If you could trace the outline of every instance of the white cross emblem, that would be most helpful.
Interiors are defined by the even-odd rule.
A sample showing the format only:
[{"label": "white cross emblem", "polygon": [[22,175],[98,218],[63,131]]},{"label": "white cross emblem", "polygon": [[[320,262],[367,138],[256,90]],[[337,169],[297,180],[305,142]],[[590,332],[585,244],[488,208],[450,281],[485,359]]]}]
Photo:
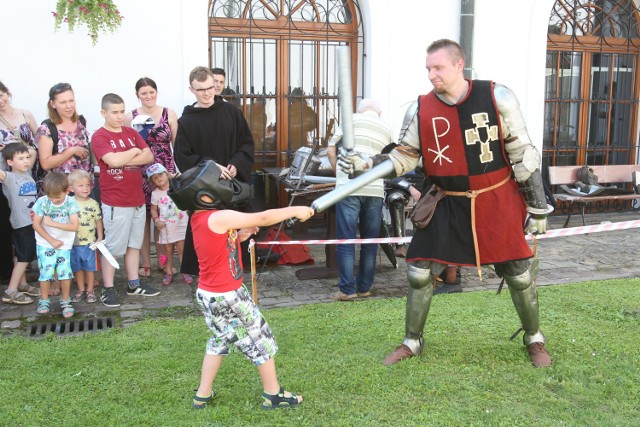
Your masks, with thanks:
[{"label": "white cross emblem", "polygon": [[[474,128],[465,130],[466,145],[474,145],[479,141],[481,145],[480,162],[483,163],[488,163],[493,161],[493,154],[490,149],[490,142],[498,140],[498,125],[488,126],[489,119],[487,113],[477,113],[472,115],[472,119],[475,126]],[[480,138],[479,128],[485,128],[487,133],[487,140],[483,142]]]}]

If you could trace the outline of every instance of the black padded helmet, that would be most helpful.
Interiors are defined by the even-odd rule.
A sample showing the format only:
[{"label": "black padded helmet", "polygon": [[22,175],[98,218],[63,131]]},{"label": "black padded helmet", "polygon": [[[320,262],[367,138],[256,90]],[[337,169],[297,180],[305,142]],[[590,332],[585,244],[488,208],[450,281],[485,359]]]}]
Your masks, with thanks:
[{"label": "black padded helmet", "polygon": [[[250,199],[251,195],[251,188],[248,184],[233,180],[220,179],[221,171],[217,164],[211,160],[204,160],[194,167],[186,171],[176,178],[170,180],[170,188],[167,194],[180,210],[208,210],[228,208]],[[203,196],[210,198],[213,202],[203,201]]]}]

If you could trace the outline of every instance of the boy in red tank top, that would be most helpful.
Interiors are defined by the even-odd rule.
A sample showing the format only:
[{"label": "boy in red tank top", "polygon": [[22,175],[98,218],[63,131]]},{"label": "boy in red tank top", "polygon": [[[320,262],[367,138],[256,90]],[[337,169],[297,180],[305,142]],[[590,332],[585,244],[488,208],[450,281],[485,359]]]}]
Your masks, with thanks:
[{"label": "boy in red tank top", "polygon": [[[263,409],[272,409],[295,406],[302,402],[302,396],[284,390],[278,382],[274,358],[278,348],[273,333],[249,294],[242,285],[243,272],[239,243],[258,232],[258,228],[272,225],[290,218],[296,218],[304,222],[314,214],[313,209],[305,206],[295,206],[254,213],[245,213],[223,208],[229,204],[224,202],[211,179],[204,179],[195,184],[198,189],[194,193],[195,202],[185,202],[170,191],[169,195],[180,209],[194,211],[191,220],[195,248],[200,268],[196,299],[205,317],[205,321],[213,333],[207,344],[206,353],[203,360],[200,384],[192,404],[193,408],[201,409],[215,397],[213,384],[224,356],[228,354],[231,345],[236,346],[258,369],[263,385]],[[202,169],[212,165],[205,165]]]}]

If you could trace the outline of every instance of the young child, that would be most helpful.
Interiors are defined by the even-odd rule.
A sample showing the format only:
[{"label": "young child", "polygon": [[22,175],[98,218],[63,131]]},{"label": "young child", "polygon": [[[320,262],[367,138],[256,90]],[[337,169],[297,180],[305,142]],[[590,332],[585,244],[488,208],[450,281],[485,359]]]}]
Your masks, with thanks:
[{"label": "young child", "polygon": [[90,244],[104,239],[104,232],[101,212],[98,203],[89,196],[92,186],[91,176],[85,170],[74,170],[68,177],[70,188],[74,194],[73,198],[79,206],[79,225],[71,252],[71,267],[77,283],[78,291],[72,298],[73,303],[86,299],[86,303],[95,303],[97,299],[94,289],[95,281],[95,273],[98,268],[97,256],[96,251],[90,248]]},{"label": "young child", "polygon": [[[151,194],[151,205],[150,209],[151,217],[155,225],[158,230],[157,245],[162,245],[163,249],[160,252],[167,255],[167,259],[164,268],[165,275],[162,281],[162,286],[169,286],[173,280],[173,262],[174,244],[177,251],[180,262],[182,262],[185,235],[188,223],[188,217],[187,213],[178,209],[173,202],[167,195],[169,188],[169,176],[165,167],[159,163],[153,163],[146,171],[148,178],[155,187]],[[189,285],[193,283],[193,278],[188,274],[182,274],[182,279],[185,284]]]},{"label": "young child", "polygon": [[274,358],[278,348],[270,328],[242,284],[243,272],[239,243],[258,231],[258,227],[268,226],[295,217],[304,222],[314,214],[310,207],[296,206],[255,213],[244,213],[223,208],[230,203],[230,197],[224,197],[219,189],[220,171],[213,161],[208,161],[201,167],[206,178],[193,181],[188,186],[192,189],[180,190],[172,189],[169,194],[180,209],[195,211],[191,217],[194,241],[200,269],[196,299],[213,334],[208,342],[202,366],[200,385],[192,403],[193,408],[201,409],[214,398],[213,384],[224,356],[228,354],[230,345],[235,345],[258,369],[263,385],[263,409],[270,409],[295,406],[302,402],[302,397],[284,390],[278,383]]},{"label": "young child", "polygon": [[59,172],[50,172],[45,176],[42,187],[45,196],[39,197],[33,207],[34,216],[33,221],[33,228],[36,232],[37,254],[40,274],[39,278],[41,295],[36,312],[43,315],[50,313],[50,301],[49,296],[50,284],[56,275],[60,283],[61,293],[60,304],[64,318],[72,317],[75,311],[70,295],[70,288],[73,275],[71,268],[71,251],[75,237],[75,233],[79,226],[79,208],[75,200],[68,196],[69,187],[67,174]]},{"label": "young child", "polygon": [[[158,290],[140,282],[138,271],[139,253],[143,241],[146,218],[146,209],[143,189],[142,175],[140,167],[153,162],[153,156],[148,146],[138,132],[131,128],[123,125],[125,114],[125,104],[121,97],[111,92],[102,97],[101,114],[105,120],[104,125],[93,134],[91,147],[100,168],[99,178],[105,239],[105,246],[114,257],[124,255],[124,261],[128,282],[127,295],[154,296],[160,294]],[[114,285],[115,269],[102,255],[101,264],[104,288],[100,300],[106,307],[117,307],[121,305]]]},{"label": "young child", "polygon": [[32,226],[31,209],[37,197],[36,184],[30,173],[36,159],[36,151],[21,143],[9,143],[2,150],[2,154],[11,171],[0,170],[0,182],[2,182],[2,189],[8,201],[10,209],[10,221],[12,229],[12,240],[17,261],[13,268],[8,287],[2,294],[2,302],[21,305],[33,303],[33,299],[26,296],[40,296],[40,291],[35,287],[28,284],[25,273],[28,266],[36,257],[36,245],[35,234]]}]

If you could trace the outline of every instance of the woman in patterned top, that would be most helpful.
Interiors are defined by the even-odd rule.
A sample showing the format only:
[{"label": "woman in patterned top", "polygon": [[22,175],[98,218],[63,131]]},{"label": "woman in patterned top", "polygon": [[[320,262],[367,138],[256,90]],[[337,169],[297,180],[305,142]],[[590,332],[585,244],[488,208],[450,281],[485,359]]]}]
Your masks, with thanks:
[{"label": "woman in patterned top", "polygon": [[[133,127],[140,133],[146,142],[154,156],[153,164],[158,163],[164,166],[169,174],[174,175],[176,170],[173,154],[173,147],[178,126],[178,119],[176,113],[169,108],[157,105],[157,85],[151,78],[143,77],[138,80],[135,85],[136,95],[141,102],[141,106],[127,114],[124,125]],[[147,180],[143,178],[143,187],[147,211],[144,240],[140,253],[141,265],[139,272],[140,277],[150,277],[150,267],[150,224],[151,220],[150,211],[150,204],[152,187]],[[161,245],[157,245],[156,250],[158,258],[158,269],[163,269],[165,265],[162,261],[167,259],[168,254],[162,253]],[[146,179],[146,166],[140,171]],[[154,236],[159,235],[154,226]]]},{"label": "woman in patterned top", "polygon": [[44,121],[37,130],[35,140],[39,148],[38,152],[39,164],[45,173],[35,179],[41,195],[42,181],[47,172],[55,171],[67,174],[79,169],[87,171],[93,177],[93,167],[91,163],[89,148],[90,137],[83,119],[78,114],[76,110],[75,96],[71,85],[67,83],[58,83],[49,90],[49,100],[47,104],[49,119]]}]

